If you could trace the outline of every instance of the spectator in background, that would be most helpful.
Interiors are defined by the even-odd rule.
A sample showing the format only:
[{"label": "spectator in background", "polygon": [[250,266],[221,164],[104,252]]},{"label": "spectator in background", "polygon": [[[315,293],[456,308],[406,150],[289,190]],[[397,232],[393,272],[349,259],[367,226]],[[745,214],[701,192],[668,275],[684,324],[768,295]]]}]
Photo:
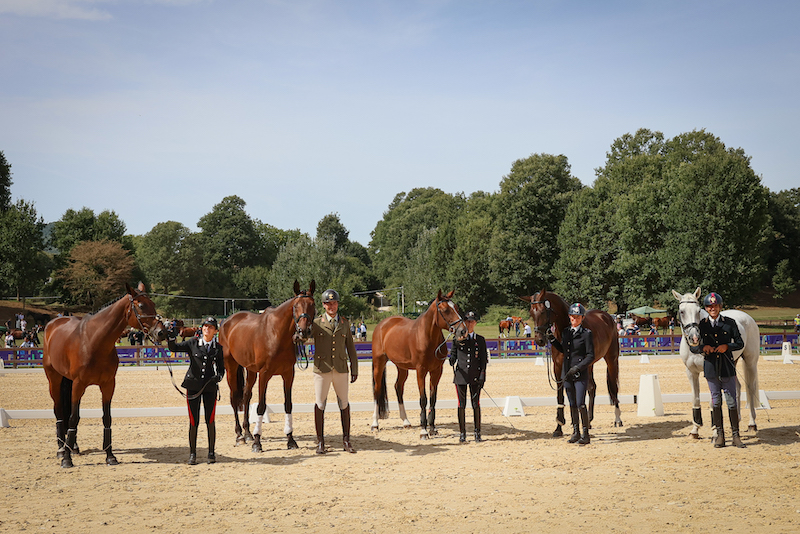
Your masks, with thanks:
[{"label": "spectator in background", "polygon": [[630,336],[635,335],[639,335],[639,329],[638,325],[636,325],[634,321],[627,326],[625,330],[625,334]]},{"label": "spectator in background", "polygon": [[524,322],[524,334],[526,338],[530,338],[532,333],[532,330],[530,325],[526,322]]},{"label": "spectator in background", "polygon": [[15,346],[15,342],[13,334],[10,330],[8,330],[5,337],[5,348],[14,348]]}]

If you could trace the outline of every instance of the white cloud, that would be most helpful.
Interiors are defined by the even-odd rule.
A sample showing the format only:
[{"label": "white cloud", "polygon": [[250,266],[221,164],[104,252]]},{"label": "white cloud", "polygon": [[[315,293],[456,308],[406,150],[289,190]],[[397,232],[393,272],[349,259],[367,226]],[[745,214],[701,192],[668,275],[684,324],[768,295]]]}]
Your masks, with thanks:
[{"label": "white cloud", "polygon": [[106,20],[112,18],[109,12],[94,7],[94,4],[101,3],[94,0],[0,0],[0,14],[12,14],[21,16],[66,19],[97,20]]}]

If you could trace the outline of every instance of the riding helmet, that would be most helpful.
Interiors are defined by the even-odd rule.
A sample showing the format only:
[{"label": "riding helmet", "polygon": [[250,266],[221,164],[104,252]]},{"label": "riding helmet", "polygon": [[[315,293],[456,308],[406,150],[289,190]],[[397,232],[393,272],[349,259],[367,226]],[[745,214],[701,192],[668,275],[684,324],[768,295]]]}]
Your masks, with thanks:
[{"label": "riding helmet", "polygon": [[476,312],[471,311],[467,313],[464,318],[465,321],[473,321],[477,322],[477,317],[475,313]]},{"label": "riding helmet", "polygon": [[337,302],[340,300],[338,292],[333,289],[328,289],[323,292],[322,297],[322,302],[327,303],[333,301]]},{"label": "riding helmet", "polygon": [[218,329],[218,323],[216,318],[212,316],[209,316],[203,321],[202,326],[209,325],[213,326],[216,329]]},{"label": "riding helmet", "polygon": [[575,303],[570,306],[568,313],[568,315],[573,315],[584,316],[586,312],[585,313],[585,309],[583,305],[579,303]]},{"label": "riding helmet", "polygon": [[712,292],[705,296],[703,303],[704,307],[711,306],[709,305],[717,304],[721,306],[723,305],[723,300],[721,296],[714,292]]}]

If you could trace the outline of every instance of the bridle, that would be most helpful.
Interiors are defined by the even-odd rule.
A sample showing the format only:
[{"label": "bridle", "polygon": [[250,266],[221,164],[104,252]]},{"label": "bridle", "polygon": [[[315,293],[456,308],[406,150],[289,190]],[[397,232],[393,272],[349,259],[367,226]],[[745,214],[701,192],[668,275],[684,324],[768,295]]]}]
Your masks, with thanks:
[{"label": "bridle", "polygon": [[546,312],[546,325],[535,325],[534,332],[539,333],[546,339],[546,335],[548,331],[552,328],[553,324],[552,319],[552,310],[550,302],[547,298],[543,300],[530,301],[530,304],[540,304],[544,305]]},{"label": "bridle", "polygon": [[[442,346],[446,346],[447,341],[454,335],[454,326],[460,323],[464,323],[464,321],[460,314],[455,307],[450,305],[450,299],[441,299],[437,298],[436,307],[438,313],[448,325],[448,335],[441,344],[438,345],[434,353],[438,360],[444,361],[448,357],[446,352],[444,358],[439,358],[438,354]],[[456,314],[458,318],[456,321],[449,322],[438,305],[443,302],[448,304]]]},{"label": "bridle", "polygon": [[148,315],[140,314],[137,306],[135,298],[139,298],[128,294],[129,302],[129,311],[132,311],[136,319],[140,329],[154,345],[157,345],[156,341],[149,332],[149,328],[142,322],[142,318],[154,318],[158,321],[161,321],[161,316],[157,314],[152,315]]},{"label": "bridle", "polygon": [[305,346],[301,341],[305,334],[305,332],[299,325],[299,321],[304,318],[308,321],[309,327],[305,330],[310,330],[310,324],[314,319],[306,313],[302,313],[298,315],[294,314],[298,299],[303,298],[309,298],[314,299],[304,291],[294,297],[295,302],[292,303],[292,313],[294,328],[295,328],[293,337],[295,348],[297,366],[302,370],[308,369],[309,361],[306,353]]},{"label": "bridle", "polygon": [[[686,337],[687,329],[694,328],[699,329],[699,323],[695,322],[684,324],[682,320],[680,312],[678,319],[681,325],[683,336]],[[700,307],[698,300],[682,300],[679,302],[679,306],[683,304],[694,304]]]}]

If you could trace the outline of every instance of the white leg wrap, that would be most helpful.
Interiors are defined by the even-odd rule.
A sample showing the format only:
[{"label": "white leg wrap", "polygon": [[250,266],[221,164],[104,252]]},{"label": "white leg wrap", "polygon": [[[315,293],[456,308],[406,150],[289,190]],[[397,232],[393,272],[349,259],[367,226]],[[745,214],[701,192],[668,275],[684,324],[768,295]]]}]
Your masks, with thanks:
[{"label": "white leg wrap", "polygon": [[287,435],[293,432],[293,414],[285,414],[285,422],[284,433]]},{"label": "white leg wrap", "polygon": [[263,419],[263,415],[258,415],[257,418],[253,433],[255,435],[261,435],[261,430]]}]

